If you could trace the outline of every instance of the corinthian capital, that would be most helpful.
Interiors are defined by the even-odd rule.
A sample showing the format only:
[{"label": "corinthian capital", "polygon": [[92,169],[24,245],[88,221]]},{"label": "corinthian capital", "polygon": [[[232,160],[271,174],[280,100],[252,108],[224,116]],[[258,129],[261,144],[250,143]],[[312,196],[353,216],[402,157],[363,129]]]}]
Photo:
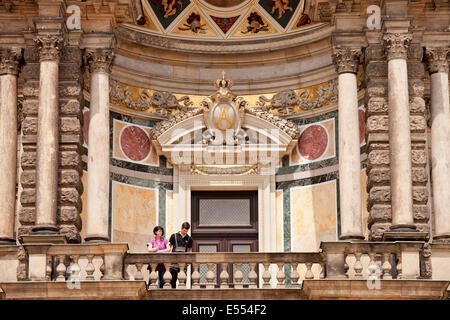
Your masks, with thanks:
[{"label": "corinthian capital", "polygon": [[450,48],[436,47],[426,47],[426,58],[428,63],[428,67],[430,74],[438,72],[443,72],[448,73],[449,71],[448,56],[450,52]]},{"label": "corinthian capital", "polygon": [[62,48],[64,44],[64,39],[62,34],[39,34],[35,36],[34,41],[39,51],[40,61],[50,61],[59,60],[60,55]]},{"label": "corinthian capital", "polygon": [[113,59],[114,55],[113,49],[87,49],[85,55],[86,62],[88,63],[90,72],[92,73],[96,72],[101,73],[110,73],[111,69],[111,63]]},{"label": "corinthian capital", "polygon": [[387,33],[383,37],[384,48],[387,54],[388,61],[394,59],[407,59],[407,55],[409,46],[412,39],[412,35],[408,33],[404,34],[394,33]]},{"label": "corinthian capital", "polygon": [[332,58],[335,65],[336,71],[338,74],[345,73],[357,73],[358,71],[359,64],[361,53],[360,49],[345,47],[335,47],[333,49]]},{"label": "corinthian capital", "polygon": [[0,75],[9,74],[18,76],[19,65],[19,62],[22,56],[21,49],[22,48],[13,48],[9,49],[1,49],[0,52]]}]

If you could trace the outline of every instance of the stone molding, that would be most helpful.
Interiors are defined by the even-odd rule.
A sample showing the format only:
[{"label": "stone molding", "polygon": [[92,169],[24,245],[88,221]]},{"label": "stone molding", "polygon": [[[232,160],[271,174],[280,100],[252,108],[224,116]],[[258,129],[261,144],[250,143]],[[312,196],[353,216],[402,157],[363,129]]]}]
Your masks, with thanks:
[{"label": "stone molding", "polygon": [[409,46],[412,40],[412,33],[399,34],[401,33],[388,33],[383,35],[383,42],[384,48],[387,54],[387,60],[400,59],[407,59],[408,51]]},{"label": "stone molding", "polygon": [[345,73],[352,73],[356,74],[358,71],[361,54],[361,49],[357,48],[341,47],[334,47],[332,54],[332,59],[338,74]]},{"label": "stone molding", "polygon": [[85,62],[89,65],[89,69],[90,73],[107,73],[107,74],[111,73],[112,61],[114,57],[114,53],[113,49],[86,49],[85,56]]},{"label": "stone molding", "polygon": [[427,63],[430,74],[440,72],[449,73],[449,68],[448,57],[450,53],[450,48],[438,47],[426,47],[426,55]]},{"label": "stone molding", "polygon": [[0,75],[10,74],[11,75],[17,76],[19,71],[19,61],[21,60],[22,56],[21,48],[14,48],[14,47],[10,49],[4,49],[0,50]]},{"label": "stone molding", "polygon": [[37,34],[33,40],[39,52],[39,57],[40,61],[59,61],[60,56],[62,49],[64,45],[64,39],[62,34]]}]

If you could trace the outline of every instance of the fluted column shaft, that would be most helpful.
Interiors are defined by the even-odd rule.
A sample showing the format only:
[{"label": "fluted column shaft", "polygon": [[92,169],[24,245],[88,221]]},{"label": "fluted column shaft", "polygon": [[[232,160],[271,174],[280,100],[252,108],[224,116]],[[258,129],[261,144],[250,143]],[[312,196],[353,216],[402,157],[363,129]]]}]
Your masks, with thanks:
[{"label": "fluted column shaft", "polygon": [[63,38],[61,34],[40,34],[35,37],[35,42],[39,50],[40,58],[39,103],[38,118],[37,147],[36,188],[36,227],[32,229],[34,233],[43,234],[53,234],[59,231],[56,220],[57,214],[58,159],[59,143],[59,101],[58,96],[59,92],[58,87],[59,78],[58,74],[59,66],[59,58],[63,42]]},{"label": "fluted column shaft", "polygon": [[109,207],[109,170],[110,152],[109,102],[109,79],[110,67],[113,56],[112,50],[108,49],[99,49],[95,50],[87,50],[86,55],[86,59],[89,65],[91,75],[90,106],[90,115],[88,155],[87,218],[86,224],[87,230],[85,241],[90,242],[97,242],[110,241],[108,229]]},{"label": "fluted column shaft", "polygon": [[0,184],[0,244],[8,244],[15,243],[14,234],[15,193],[16,175],[17,133],[17,80],[19,61],[21,57],[21,48],[14,48],[12,49],[5,49],[0,52],[0,149],[3,153],[0,157],[0,172],[2,172],[2,180]]},{"label": "fluted column shaft", "polygon": [[435,223],[435,233],[432,239],[445,239],[450,240],[450,127],[448,77],[449,67],[447,58],[450,52],[450,48],[427,48],[426,53],[431,80],[431,117],[432,123],[431,127],[432,165],[433,212]]},{"label": "fluted column shaft", "polygon": [[339,83],[338,104],[339,108],[338,112],[339,120],[339,168],[340,202],[340,219],[341,231],[340,240],[353,239],[364,239],[362,232],[361,176],[360,159],[359,121],[358,112],[357,85],[356,73],[357,74],[361,52],[359,49],[341,48],[335,48],[333,51],[333,60],[335,64]]},{"label": "fluted column shaft", "polygon": [[389,132],[390,154],[391,186],[392,224],[391,229],[401,231],[410,231],[415,229],[413,217],[412,178],[411,145],[409,97],[408,90],[407,57],[408,48],[412,38],[411,34],[393,34],[389,33],[384,35],[383,39],[388,61],[388,88],[389,110]]}]

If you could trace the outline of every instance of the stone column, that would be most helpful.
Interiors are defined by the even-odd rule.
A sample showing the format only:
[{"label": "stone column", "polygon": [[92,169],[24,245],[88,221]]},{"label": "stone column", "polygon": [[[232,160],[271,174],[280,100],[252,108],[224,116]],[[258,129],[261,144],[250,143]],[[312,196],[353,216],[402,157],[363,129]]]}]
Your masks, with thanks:
[{"label": "stone column", "polygon": [[0,149],[2,153],[0,157],[0,172],[2,172],[2,180],[0,184],[0,244],[15,244],[14,234],[15,206],[16,163],[17,145],[17,81],[19,61],[21,58],[21,48],[14,48],[12,49],[2,49],[0,52]]},{"label": "stone column", "polygon": [[388,89],[389,111],[389,132],[390,150],[391,184],[392,223],[391,230],[402,231],[412,231],[416,229],[413,218],[412,177],[411,147],[410,118],[408,86],[407,61],[407,54],[409,45],[412,39],[412,34],[387,33],[383,36],[383,40],[388,62]]},{"label": "stone column", "polygon": [[108,229],[109,207],[109,172],[110,152],[109,101],[109,78],[110,68],[113,57],[113,51],[110,49],[86,50],[86,60],[89,65],[91,75],[90,96],[90,115],[88,157],[88,170],[87,219],[86,223],[87,229],[85,241],[90,242],[106,242],[110,241]]},{"label": "stone column", "polygon": [[431,80],[431,118],[432,122],[431,129],[432,163],[433,212],[435,221],[435,232],[433,240],[444,239],[450,240],[450,127],[448,77],[449,67],[447,57],[450,52],[450,48],[426,48],[426,54]]},{"label": "stone column", "polygon": [[58,33],[54,34],[38,34],[34,40],[39,50],[40,67],[39,90],[38,126],[37,139],[37,157],[36,180],[36,225],[33,229],[33,233],[38,234],[56,234],[59,230],[56,223],[57,211],[58,162],[59,136],[59,91],[58,86],[59,58],[63,43],[63,36]]},{"label": "stone column", "polygon": [[340,240],[353,239],[364,239],[362,231],[361,177],[360,160],[360,148],[357,85],[357,81],[356,76],[358,69],[361,50],[348,48],[334,48],[332,57],[338,74],[339,88],[338,102],[339,106],[339,172],[340,188],[340,215],[341,231]]}]

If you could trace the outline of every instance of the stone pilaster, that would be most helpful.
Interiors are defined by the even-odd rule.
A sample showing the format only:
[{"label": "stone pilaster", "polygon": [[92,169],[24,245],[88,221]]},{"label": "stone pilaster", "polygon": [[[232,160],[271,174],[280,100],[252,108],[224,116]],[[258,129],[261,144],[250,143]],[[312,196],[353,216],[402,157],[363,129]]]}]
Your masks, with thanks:
[{"label": "stone pilaster", "polygon": [[[81,194],[83,190],[81,182],[82,168],[81,156],[82,152],[82,131],[81,127],[83,98],[82,93],[82,81],[81,70],[82,56],[81,51],[77,45],[63,46],[59,57],[57,90],[59,110],[57,131],[60,138],[58,143],[57,164],[55,168],[57,172],[57,191],[54,196],[56,203],[56,225],[59,230],[59,234],[66,236],[68,242],[80,242],[81,221],[80,217],[81,207]],[[36,224],[36,169],[37,157],[36,152],[37,144],[39,98],[39,83],[40,73],[39,52],[37,46],[31,46],[31,39],[24,52],[25,64],[23,73],[24,81],[23,94],[24,98],[22,111],[24,119],[22,125],[22,147],[23,151],[21,161],[22,173],[20,179],[21,189],[20,200],[19,221],[21,225],[18,232],[19,237],[30,234],[32,229]]]},{"label": "stone pilaster", "polygon": [[19,61],[22,55],[20,47],[11,49],[0,49],[0,150],[2,150],[2,155],[0,158],[0,170],[3,174],[2,181],[0,185],[0,244],[8,244],[15,243],[14,231],[15,209],[16,161],[17,149],[17,79],[19,67]]},{"label": "stone pilaster", "polygon": [[365,51],[364,63],[365,71],[366,92],[365,96],[366,114],[366,139],[367,165],[366,171],[368,178],[366,187],[368,194],[367,208],[369,212],[368,223],[368,227],[370,231],[369,240],[374,241],[378,241],[382,239],[384,232],[390,229],[392,217],[390,198],[390,172],[389,139],[388,95],[387,66],[386,57],[381,41],[379,33],[367,33],[369,44]]},{"label": "stone pilaster", "polygon": [[87,212],[87,219],[86,223],[87,229],[85,240],[91,242],[106,241],[110,241],[108,228],[109,210],[109,172],[110,152],[109,147],[110,143],[109,114],[109,76],[113,54],[112,49],[90,49],[86,51],[86,60],[89,65],[89,69],[91,74],[90,95],[90,118],[89,135],[88,158],[88,179]]},{"label": "stone pilaster", "polygon": [[427,47],[426,54],[431,81],[431,158],[431,166],[433,197],[433,214],[435,225],[435,233],[432,240],[441,240],[450,241],[450,146],[449,101],[448,80],[449,65],[448,60],[450,48],[443,48]]},{"label": "stone pilaster", "polygon": [[357,75],[361,53],[360,49],[338,47],[333,49],[333,53],[332,57],[338,74],[339,88],[339,96],[338,100],[339,106],[339,166],[340,192],[340,205],[341,231],[340,240],[353,239],[364,239],[362,232],[361,189],[360,148],[357,86],[356,73]]}]

